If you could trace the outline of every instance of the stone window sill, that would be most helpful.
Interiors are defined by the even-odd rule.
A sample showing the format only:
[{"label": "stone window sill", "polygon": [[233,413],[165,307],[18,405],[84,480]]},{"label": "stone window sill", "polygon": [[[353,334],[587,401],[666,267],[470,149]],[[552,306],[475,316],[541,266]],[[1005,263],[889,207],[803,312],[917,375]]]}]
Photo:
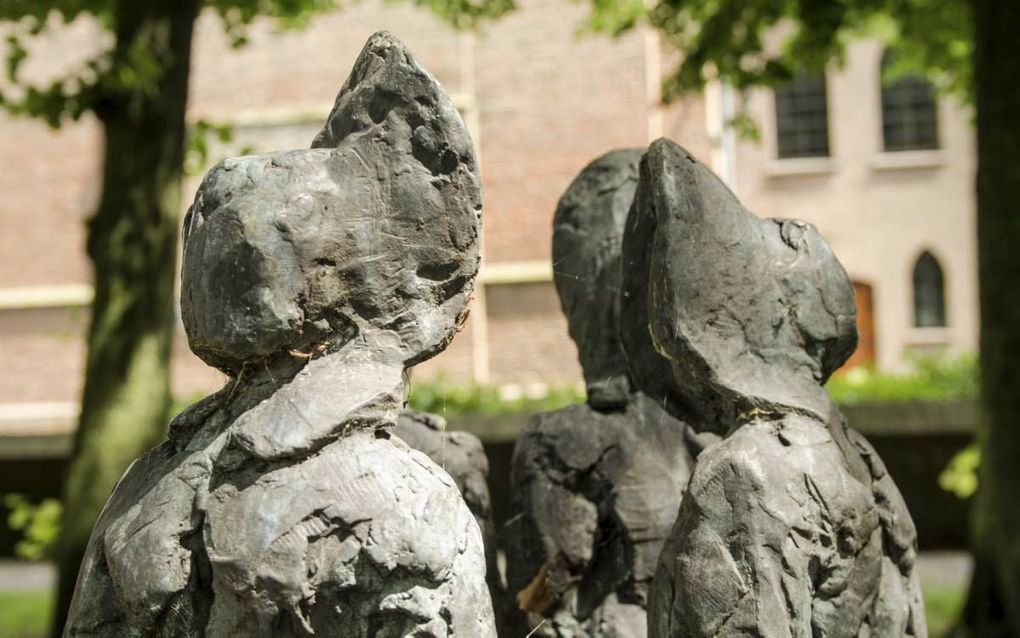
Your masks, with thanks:
[{"label": "stone window sill", "polygon": [[769,176],[776,177],[820,175],[832,173],[835,169],[835,163],[831,157],[808,157],[798,158],[770,159],[766,165],[766,171]]},{"label": "stone window sill", "polygon": [[916,327],[908,329],[905,341],[907,345],[915,345],[919,346],[932,345],[948,345],[951,341],[951,334],[948,327],[928,327],[924,328]]},{"label": "stone window sill", "polygon": [[945,164],[945,155],[943,150],[931,150],[902,151],[892,152],[881,152],[874,155],[871,163],[874,170],[892,170],[926,168],[936,168]]}]

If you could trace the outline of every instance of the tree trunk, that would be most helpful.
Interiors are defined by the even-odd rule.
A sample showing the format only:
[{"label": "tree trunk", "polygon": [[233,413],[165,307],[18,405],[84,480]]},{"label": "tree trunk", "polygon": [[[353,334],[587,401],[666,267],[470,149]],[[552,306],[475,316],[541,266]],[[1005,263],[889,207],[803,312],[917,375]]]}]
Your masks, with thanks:
[{"label": "tree trunk", "polygon": [[[118,0],[114,12],[115,46],[115,73],[96,110],[105,132],[105,149],[102,196],[96,213],[89,223],[87,249],[94,266],[95,296],[87,344],[86,374],[80,419],[64,491],[64,523],[59,550],[59,585],[53,634],[61,634],[81,560],[95,520],[116,483],[130,462],[163,438],[171,401],[169,386],[169,358],[174,324],[173,297],[185,128],[185,114],[192,34],[200,0]],[[154,75],[138,81],[116,70],[122,64]],[[139,56],[149,56],[139,64]]]},{"label": "tree trunk", "polygon": [[980,488],[976,496],[972,543],[976,567],[963,620],[972,636],[1020,636],[1020,493],[1020,351],[1020,121],[1016,112],[1020,105],[1020,41],[1015,30],[1020,21],[1020,3],[1015,0],[974,0],[974,59],[978,164],[977,181],[978,239],[980,293],[982,398],[984,419],[981,440]]}]

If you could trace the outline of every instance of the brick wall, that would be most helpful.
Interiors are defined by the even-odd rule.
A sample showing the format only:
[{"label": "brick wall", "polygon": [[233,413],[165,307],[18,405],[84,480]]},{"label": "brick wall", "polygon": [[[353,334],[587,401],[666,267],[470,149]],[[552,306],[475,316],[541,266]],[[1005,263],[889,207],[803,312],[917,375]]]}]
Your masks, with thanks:
[{"label": "brick wall", "polygon": [[91,118],[55,131],[40,121],[19,119],[0,114],[0,158],[3,168],[0,172],[0,288],[81,283],[89,282],[90,272],[85,253],[85,221],[98,201],[101,139],[98,125]]},{"label": "brick wall", "polygon": [[87,317],[83,309],[50,308],[25,310],[0,310],[0,395],[0,403],[76,401],[81,392],[85,353],[84,342],[81,336],[87,326]]},{"label": "brick wall", "polygon": [[[439,78],[464,113],[479,150],[485,193],[484,237],[486,265],[549,259],[552,216],[559,196],[586,162],[612,148],[645,145],[654,131],[649,119],[655,112],[649,82],[658,78],[646,72],[650,42],[639,32],[617,40],[576,34],[587,7],[565,0],[523,0],[517,12],[470,35],[457,34],[420,9],[370,0],[315,19],[305,31],[282,32],[268,21],[252,26],[248,48],[232,50],[214,14],[203,15],[197,27],[188,118],[237,123],[232,143],[212,145],[210,162],[249,149],[259,152],[308,146],[368,35],[385,28],[405,40],[417,57]],[[0,118],[0,160],[6,168],[0,177],[0,289],[89,283],[91,273],[84,252],[84,224],[98,197],[102,138],[97,124],[89,118],[54,132],[37,122]],[[444,353],[418,367],[419,378],[438,374],[464,382],[487,370],[492,381],[502,383],[576,383],[581,373],[551,281],[483,284],[487,306],[475,302],[468,324]],[[75,401],[80,392],[87,310],[0,310],[0,401]],[[218,389],[226,379],[189,353],[183,334],[177,334],[172,375],[175,394],[186,398]],[[689,108],[670,107],[662,112],[663,132],[703,135],[703,116],[696,99]],[[69,62],[65,46],[54,46],[32,70],[39,79],[51,76]],[[83,49],[98,46],[96,26],[77,24],[66,40]],[[190,204],[203,167],[185,181],[183,201]]]},{"label": "brick wall", "polygon": [[536,383],[555,384],[574,383],[581,380],[576,348],[567,335],[567,327],[553,284],[542,282],[491,286],[487,292],[490,359],[493,381],[499,383]]},{"label": "brick wall", "polygon": [[477,88],[482,130],[480,143],[486,199],[486,257],[493,262],[548,259],[550,254],[551,223],[557,200],[583,166],[602,153],[617,147],[642,146],[648,142],[644,39],[636,33],[615,41],[604,37],[578,37],[577,26],[587,10],[583,4],[553,0],[523,0],[520,10],[488,28],[477,44]]},{"label": "brick wall", "polygon": [[377,30],[388,30],[405,42],[414,54],[443,84],[450,94],[461,92],[459,47],[460,37],[427,13],[409,6],[384,3],[378,0],[366,0],[343,11],[315,17],[304,31],[282,31],[268,21],[258,21],[249,32],[250,45],[232,50],[215,14],[206,13],[200,20],[196,34],[189,111],[193,114],[215,114],[229,116],[238,112],[294,107],[327,107],[323,119],[367,38]]}]

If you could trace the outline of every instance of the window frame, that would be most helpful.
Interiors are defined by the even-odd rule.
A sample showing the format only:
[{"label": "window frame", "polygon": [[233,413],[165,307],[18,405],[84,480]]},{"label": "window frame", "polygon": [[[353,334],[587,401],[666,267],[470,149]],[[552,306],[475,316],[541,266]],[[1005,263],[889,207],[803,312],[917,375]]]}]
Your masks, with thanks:
[{"label": "window frame", "polygon": [[836,169],[836,158],[837,143],[831,120],[833,91],[833,80],[827,71],[824,75],[826,82],[826,102],[829,155],[814,157],[792,157],[780,158],[778,152],[777,110],[776,95],[774,88],[763,88],[758,90],[756,98],[759,114],[757,118],[762,136],[761,141],[764,157],[763,171],[767,177],[776,178],[807,176],[819,176],[833,173]]},{"label": "window frame", "polygon": [[[771,153],[773,159],[779,162],[796,161],[809,161],[830,160],[833,156],[833,139],[831,109],[831,91],[828,74],[823,72],[815,74],[804,74],[787,84],[772,87],[770,91],[772,103],[771,124],[773,135]],[[807,153],[783,155],[781,139],[785,136],[780,123],[781,119],[780,106],[781,97],[780,92],[794,88],[797,82],[805,80],[820,80],[822,101],[824,116],[824,153]],[[805,132],[799,132],[800,135],[810,136],[814,131],[809,130]],[[801,94],[800,99],[804,100],[810,98]],[[790,134],[798,133],[792,130]]]},{"label": "window frame", "polygon": [[[910,274],[911,326],[912,330],[929,331],[940,331],[949,327],[949,306],[946,292],[947,288],[946,270],[942,263],[931,249],[925,248],[918,253],[911,263]],[[937,274],[938,289],[934,291],[934,300],[939,305],[934,310],[936,318],[934,323],[926,323],[922,321],[925,309],[920,306],[923,301],[919,299],[919,293],[932,293],[918,286],[918,269],[922,267],[923,262],[932,265],[935,269],[931,274]],[[936,282],[921,282],[932,285]]]},{"label": "window frame", "polygon": [[[941,128],[942,116],[940,112],[940,100],[934,85],[927,78],[914,74],[906,74],[889,83],[883,82],[883,77],[892,59],[890,50],[884,49],[878,60],[877,69],[877,84],[878,88],[877,113],[878,153],[880,158],[876,165],[882,168],[896,168],[908,166],[940,163],[943,146],[943,134]],[[904,82],[913,83],[915,89],[922,84],[928,88],[931,108],[931,145],[911,145],[890,148],[887,123],[887,97],[892,90],[904,90]],[[899,160],[899,156],[904,156],[905,160]]]}]

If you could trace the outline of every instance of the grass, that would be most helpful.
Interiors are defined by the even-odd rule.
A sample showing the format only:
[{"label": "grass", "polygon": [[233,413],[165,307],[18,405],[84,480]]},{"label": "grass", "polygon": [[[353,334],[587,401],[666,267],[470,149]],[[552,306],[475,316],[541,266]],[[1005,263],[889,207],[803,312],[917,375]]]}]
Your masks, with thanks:
[{"label": "grass", "polygon": [[960,616],[966,600],[966,589],[946,586],[929,586],[922,587],[928,628],[930,638],[944,638]]},{"label": "grass", "polygon": [[[40,638],[46,635],[52,608],[52,593],[47,591],[37,592],[0,592],[0,636],[7,638]],[[946,635],[962,609],[965,599],[966,589],[944,587],[924,587],[924,596],[930,638],[941,638]]]},{"label": "grass", "polygon": [[17,592],[11,591],[0,591],[0,636],[11,638],[42,638],[48,635],[48,628],[52,612],[53,600],[52,592],[46,591]]}]

